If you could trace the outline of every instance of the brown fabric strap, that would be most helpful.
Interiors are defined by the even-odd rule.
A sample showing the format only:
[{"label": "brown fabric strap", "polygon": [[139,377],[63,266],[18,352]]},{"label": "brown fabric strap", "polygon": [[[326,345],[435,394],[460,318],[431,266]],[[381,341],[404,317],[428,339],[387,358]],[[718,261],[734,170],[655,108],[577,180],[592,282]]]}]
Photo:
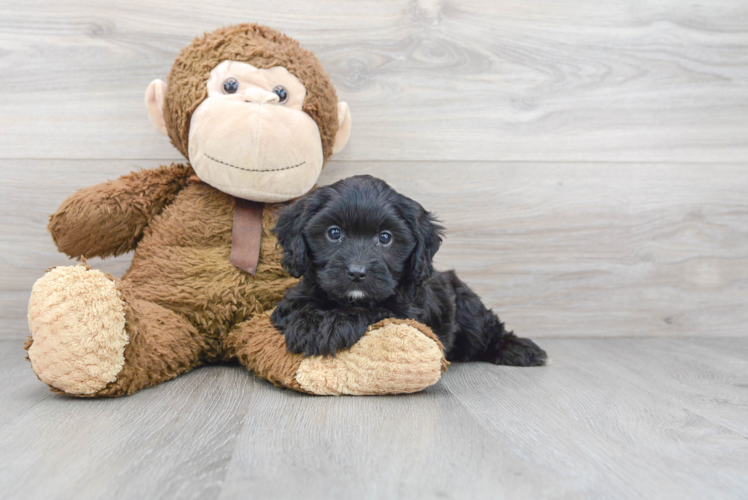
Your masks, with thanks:
[{"label": "brown fabric strap", "polygon": [[232,244],[230,258],[231,264],[253,275],[255,274],[259,258],[262,230],[263,203],[236,198],[232,234]]}]

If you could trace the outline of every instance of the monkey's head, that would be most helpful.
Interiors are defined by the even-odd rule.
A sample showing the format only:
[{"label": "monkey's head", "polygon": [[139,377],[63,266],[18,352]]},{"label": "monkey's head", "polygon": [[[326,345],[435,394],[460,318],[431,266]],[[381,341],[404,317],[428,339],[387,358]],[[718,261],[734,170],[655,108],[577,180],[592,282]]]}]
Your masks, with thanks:
[{"label": "monkey's head", "polygon": [[197,175],[203,182],[234,196],[260,202],[281,202],[301,196],[312,188],[329,156],[343,148],[349,138],[351,121],[348,104],[338,101],[334,87],[314,54],[300,47],[296,41],[272,29],[255,24],[243,24],[222,28],[197,38],[180,52],[165,82],[155,79],[146,90],[146,106],[153,123],[190,162]]}]

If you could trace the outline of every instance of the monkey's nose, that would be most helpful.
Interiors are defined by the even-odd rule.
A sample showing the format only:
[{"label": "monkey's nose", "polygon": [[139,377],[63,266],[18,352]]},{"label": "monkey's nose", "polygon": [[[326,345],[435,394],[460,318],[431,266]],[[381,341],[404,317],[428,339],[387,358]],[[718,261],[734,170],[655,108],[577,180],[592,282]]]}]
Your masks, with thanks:
[{"label": "monkey's nose", "polygon": [[354,282],[359,282],[363,281],[366,277],[366,268],[361,265],[350,265],[347,270],[347,277]]},{"label": "monkey's nose", "polygon": [[245,102],[261,104],[270,103],[276,103],[280,100],[277,94],[276,94],[257,87],[251,87],[244,90],[243,97]]}]

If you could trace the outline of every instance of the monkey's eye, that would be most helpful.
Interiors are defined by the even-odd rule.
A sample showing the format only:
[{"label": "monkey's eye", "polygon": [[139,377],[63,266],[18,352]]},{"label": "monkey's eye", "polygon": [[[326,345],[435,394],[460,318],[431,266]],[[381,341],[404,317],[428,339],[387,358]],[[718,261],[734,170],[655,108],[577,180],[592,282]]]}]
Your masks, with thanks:
[{"label": "monkey's eye", "polygon": [[342,235],[342,231],[339,227],[335,226],[331,226],[327,231],[327,238],[332,241],[336,241],[340,239]]},{"label": "monkey's eye", "polygon": [[388,231],[384,231],[379,234],[378,239],[379,243],[383,245],[389,245],[392,241],[392,234]]},{"label": "monkey's eye", "polygon": [[288,98],[288,91],[282,86],[277,86],[271,91],[277,95],[278,95],[280,104],[284,103]]},{"label": "monkey's eye", "polygon": [[228,78],[230,79],[225,80],[223,84],[223,89],[226,94],[233,94],[237,92],[239,88],[239,84],[237,80],[233,78]]}]

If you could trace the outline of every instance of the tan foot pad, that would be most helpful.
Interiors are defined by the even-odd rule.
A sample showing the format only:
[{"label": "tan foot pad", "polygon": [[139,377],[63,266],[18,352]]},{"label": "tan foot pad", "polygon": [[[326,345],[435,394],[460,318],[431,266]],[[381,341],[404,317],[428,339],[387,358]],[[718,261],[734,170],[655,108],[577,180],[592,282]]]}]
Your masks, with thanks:
[{"label": "tan foot pad", "polygon": [[334,358],[316,356],[302,360],[295,378],[303,390],[317,395],[376,395],[418,392],[436,383],[447,366],[441,345],[431,331],[424,332],[425,327],[416,328],[408,321],[386,320],[371,327],[369,332],[349,350],[340,352]]},{"label": "tan foot pad", "polygon": [[33,342],[27,351],[33,370],[42,381],[55,388],[69,394],[80,395],[92,394],[104,388],[109,383],[115,381],[124,364],[124,351],[128,341],[125,325],[124,305],[113,281],[100,271],[80,265],[54,268],[34,284],[29,304],[28,318]]}]

